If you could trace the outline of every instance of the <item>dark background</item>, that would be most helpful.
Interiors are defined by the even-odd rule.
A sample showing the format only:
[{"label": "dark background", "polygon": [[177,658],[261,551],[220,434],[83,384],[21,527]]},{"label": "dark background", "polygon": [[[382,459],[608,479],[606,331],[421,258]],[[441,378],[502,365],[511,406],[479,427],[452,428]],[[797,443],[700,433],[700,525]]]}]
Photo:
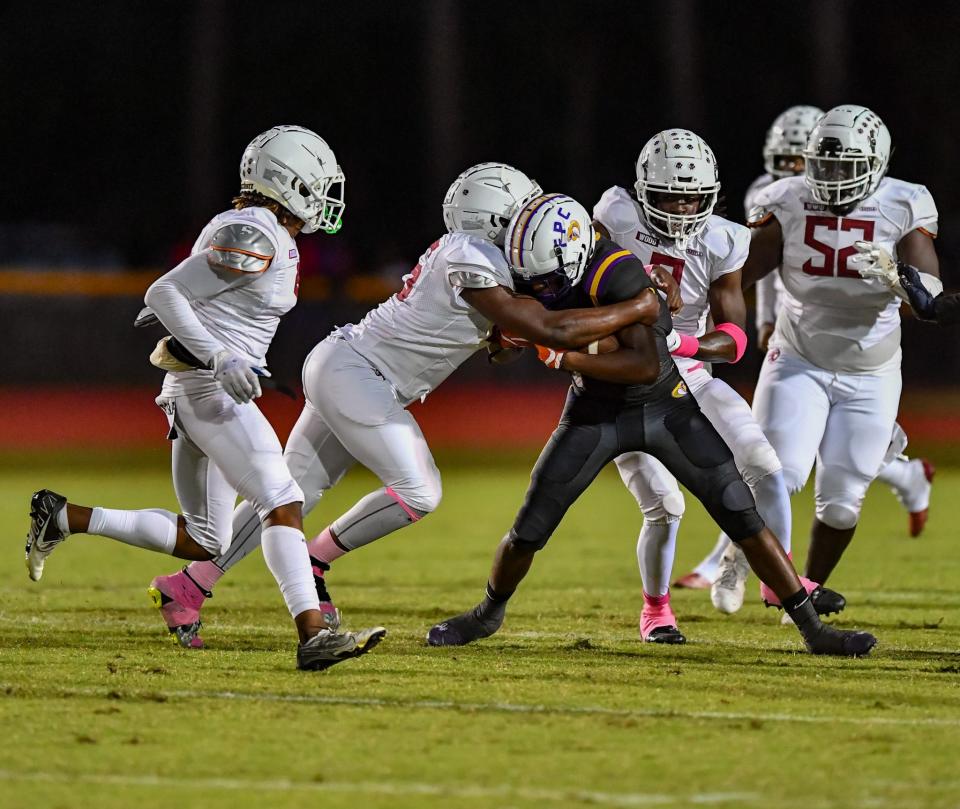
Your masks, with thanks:
[{"label": "dark background", "polygon": [[[469,164],[492,159],[512,163],[539,180],[546,190],[568,192],[589,206],[613,183],[631,185],[640,146],[658,130],[676,126],[694,129],[710,143],[718,158],[730,218],[742,221],[742,193],[762,170],[761,149],[766,129],[777,114],[792,104],[860,103],[872,107],[890,128],[895,148],[890,174],[929,186],[941,212],[940,256],[947,288],[955,287],[960,183],[957,155],[960,9],[952,3],[832,2],[588,2],[405,0],[397,2],[106,2],[91,4],[5,3],[1,12],[4,154],[0,228],[7,267],[168,268],[237,189],[239,157],[251,137],[277,123],[297,123],[314,129],[331,144],[347,177],[345,226],[337,237],[311,236],[318,259],[311,271],[339,280],[360,273],[398,273],[443,231],[440,204],[449,182]],[[37,346],[66,340],[67,327],[114,307],[95,332],[110,345],[134,302],[98,301],[90,306],[6,295],[0,303],[0,321],[19,324],[15,338],[28,353],[7,379],[36,378]],[[907,322],[905,375],[930,384],[960,368],[951,344],[929,361],[929,329]],[[367,307],[330,301],[312,320],[307,311],[285,328],[305,347],[333,323],[356,317]],[[54,321],[35,339],[21,331],[50,317]]]}]

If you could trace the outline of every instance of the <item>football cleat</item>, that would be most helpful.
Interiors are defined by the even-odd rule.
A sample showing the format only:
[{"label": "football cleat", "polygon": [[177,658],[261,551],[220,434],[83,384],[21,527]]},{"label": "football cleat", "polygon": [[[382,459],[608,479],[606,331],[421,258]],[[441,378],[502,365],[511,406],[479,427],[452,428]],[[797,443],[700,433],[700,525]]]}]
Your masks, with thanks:
[{"label": "football cleat", "polygon": [[426,638],[427,644],[431,646],[461,646],[492,635],[499,629],[502,624],[506,609],[495,611],[492,616],[482,618],[480,614],[480,605],[431,627]]},{"label": "football cleat", "polygon": [[640,618],[640,636],[643,641],[649,643],[672,644],[682,644],[686,642],[685,636],[679,631],[676,618],[670,605],[670,592],[660,597],[652,597],[644,593],[644,604]]},{"label": "football cleat", "polygon": [[711,580],[699,573],[695,572],[692,572],[680,577],[671,584],[671,589],[709,589],[712,584]]},{"label": "football cleat", "polygon": [[160,612],[173,639],[184,648],[199,649],[204,647],[204,642],[198,634],[202,626],[200,619],[200,610],[206,598],[212,597],[212,593],[203,589],[192,579],[185,568],[176,574],[155,577],[148,588],[147,592],[154,605]]},{"label": "football cleat", "polygon": [[314,581],[320,603],[319,607],[327,628],[334,632],[338,631],[341,621],[340,612],[333,603],[326,586],[324,574],[330,570],[330,565],[313,557],[310,557],[314,577]]},{"label": "football cleat", "polygon": [[[839,593],[816,583],[804,577],[800,577],[801,582],[808,593],[817,615],[828,615],[842,612],[846,604],[845,597]],[[766,606],[782,610],[782,604],[772,589],[761,582],[761,598]]]},{"label": "football cleat", "polygon": [[65,497],[50,490],[42,489],[32,495],[30,509],[31,521],[26,540],[25,553],[25,563],[31,580],[39,581],[42,576],[46,559],[58,544],[68,537],[60,530],[57,520],[59,513],[68,503]]},{"label": "football cleat", "polygon": [[877,638],[868,632],[852,630],[839,630],[823,623],[819,632],[812,638],[805,638],[805,642],[810,653],[817,655],[827,655],[853,657],[863,657],[868,656],[877,643]]},{"label": "football cleat", "polygon": [[363,655],[375,647],[387,635],[387,630],[381,626],[354,632],[336,632],[326,629],[322,630],[316,635],[297,647],[297,669],[316,671],[326,669],[340,662]]},{"label": "football cleat", "polygon": [[731,542],[723,553],[718,570],[718,577],[711,587],[711,600],[715,608],[719,611],[726,614],[732,614],[736,612],[742,607],[745,595],[746,581],[750,571],[750,567],[745,555],[736,544]]}]

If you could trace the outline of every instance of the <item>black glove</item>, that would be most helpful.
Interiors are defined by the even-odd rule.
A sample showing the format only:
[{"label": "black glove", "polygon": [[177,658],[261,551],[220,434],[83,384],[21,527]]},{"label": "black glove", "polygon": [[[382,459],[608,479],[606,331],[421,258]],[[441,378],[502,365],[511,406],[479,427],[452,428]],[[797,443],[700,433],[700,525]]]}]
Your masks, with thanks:
[{"label": "black glove", "polygon": [[907,294],[911,307],[918,318],[930,321],[936,321],[936,313],[935,298],[923,284],[918,270],[912,266],[899,261],[897,261],[897,270],[901,286]]}]

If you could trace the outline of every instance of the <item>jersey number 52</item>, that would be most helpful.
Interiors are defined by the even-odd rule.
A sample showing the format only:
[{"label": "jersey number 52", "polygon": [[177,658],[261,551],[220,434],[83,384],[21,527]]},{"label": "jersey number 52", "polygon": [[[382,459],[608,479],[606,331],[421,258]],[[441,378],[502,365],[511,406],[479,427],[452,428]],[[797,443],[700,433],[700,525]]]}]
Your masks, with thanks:
[{"label": "jersey number 52", "polygon": [[861,220],[812,215],[807,217],[805,226],[804,243],[823,255],[824,259],[822,264],[815,263],[813,258],[807,259],[802,266],[802,271],[807,274],[817,276],[834,276],[861,279],[860,274],[847,268],[847,259],[857,251],[853,245],[837,250],[832,246],[816,239],[816,228],[822,227],[829,231],[859,231],[863,234],[859,238],[865,241],[873,241],[875,221],[869,220]]}]

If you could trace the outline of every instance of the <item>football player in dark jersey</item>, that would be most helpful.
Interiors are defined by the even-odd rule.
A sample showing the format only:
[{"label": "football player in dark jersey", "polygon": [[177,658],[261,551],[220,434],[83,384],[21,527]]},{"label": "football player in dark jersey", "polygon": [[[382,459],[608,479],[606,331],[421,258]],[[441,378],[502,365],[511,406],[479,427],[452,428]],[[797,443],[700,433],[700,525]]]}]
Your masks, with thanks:
[{"label": "football player in dark jersey", "polygon": [[[574,372],[573,384],[560,423],[537,461],[525,499],[513,526],[499,545],[484,598],[478,606],[432,627],[426,639],[431,646],[460,645],[494,634],[502,624],[508,600],[526,574],[536,552],[544,547],[566,512],[606,464],[625,451],[641,450],[657,457],[702,504],[732,540],[739,543],[757,576],[771,587],[800,631],[809,650],[816,654],[863,656],[870,652],[877,640],[867,632],[837,630],[821,622],[789,559],[758,514],[750,490],[742,480],[729,449],[689,393],[669,353],[674,335],[667,303],[661,302],[659,319],[654,326],[634,325],[616,334],[622,349],[602,354],[543,350],[541,356],[549,366]],[[550,308],[561,309],[604,304],[658,293],[638,258],[609,240],[597,237],[587,211],[566,195],[548,194],[533,199],[519,210],[508,226],[504,248],[516,278],[518,291],[530,293]]]}]

